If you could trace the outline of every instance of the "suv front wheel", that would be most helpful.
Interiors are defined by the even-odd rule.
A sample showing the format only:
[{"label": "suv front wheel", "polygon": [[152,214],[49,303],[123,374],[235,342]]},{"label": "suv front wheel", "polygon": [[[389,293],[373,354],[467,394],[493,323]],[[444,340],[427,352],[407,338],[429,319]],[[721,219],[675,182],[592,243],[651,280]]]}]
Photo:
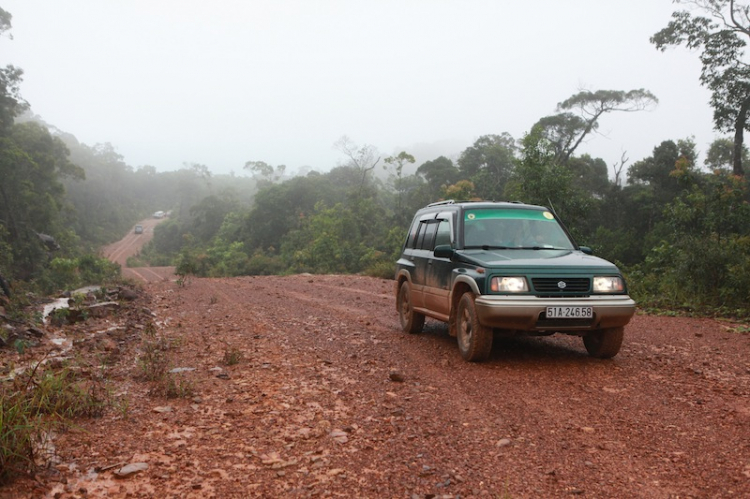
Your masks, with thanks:
[{"label": "suv front wheel", "polygon": [[583,341],[589,355],[593,357],[605,359],[614,357],[619,351],[624,337],[624,327],[611,328],[594,331],[584,336]]},{"label": "suv front wheel", "polygon": [[397,307],[401,326],[403,331],[414,334],[421,332],[425,322],[425,316],[415,311],[411,300],[411,292],[409,282],[405,281],[400,287],[397,300]]},{"label": "suv front wheel", "polygon": [[485,360],[490,356],[493,339],[493,333],[492,328],[481,325],[478,319],[475,306],[473,293],[467,292],[462,295],[458,305],[456,323],[457,338],[459,350],[462,356],[465,360],[473,362]]}]

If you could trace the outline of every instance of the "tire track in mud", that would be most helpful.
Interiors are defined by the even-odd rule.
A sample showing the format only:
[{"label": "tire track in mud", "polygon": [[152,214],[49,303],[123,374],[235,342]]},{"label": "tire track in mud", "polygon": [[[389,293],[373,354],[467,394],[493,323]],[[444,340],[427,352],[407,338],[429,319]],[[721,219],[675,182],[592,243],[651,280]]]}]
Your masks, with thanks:
[{"label": "tire track in mud", "polygon": [[123,277],[127,278],[136,279],[145,283],[167,280],[174,276],[174,267],[126,267],[121,270]]}]

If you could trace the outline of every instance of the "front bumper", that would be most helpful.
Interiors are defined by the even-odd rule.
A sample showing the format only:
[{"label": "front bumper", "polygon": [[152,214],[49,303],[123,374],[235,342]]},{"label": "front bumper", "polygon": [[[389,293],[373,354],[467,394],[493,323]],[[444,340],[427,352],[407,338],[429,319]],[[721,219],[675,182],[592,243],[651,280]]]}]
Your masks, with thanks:
[{"label": "front bumper", "polygon": [[[635,303],[628,295],[606,296],[592,296],[584,298],[539,298],[532,296],[482,295],[475,298],[475,306],[479,321],[484,326],[501,329],[525,331],[581,331],[625,326],[635,313],[636,307]],[[593,317],[589,319],[546,319],[546,309],[550,306],[593,306]]]}]

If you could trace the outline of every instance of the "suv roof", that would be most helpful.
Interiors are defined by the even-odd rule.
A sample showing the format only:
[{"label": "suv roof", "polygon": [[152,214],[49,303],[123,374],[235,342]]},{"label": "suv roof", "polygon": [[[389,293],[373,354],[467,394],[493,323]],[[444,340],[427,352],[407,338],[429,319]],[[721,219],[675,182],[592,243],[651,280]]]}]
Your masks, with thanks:
[{"label": "suv roof", "polygon": [[431,203],[417,211],[419,213],[449,210],[453,207],[458,209],[475,208],[493,208],[501,207],[553,211],[548,208],[543,206],[523,203],[518,201],[488,201],[484,200],[476,201],[465,201],[448,200]]}]

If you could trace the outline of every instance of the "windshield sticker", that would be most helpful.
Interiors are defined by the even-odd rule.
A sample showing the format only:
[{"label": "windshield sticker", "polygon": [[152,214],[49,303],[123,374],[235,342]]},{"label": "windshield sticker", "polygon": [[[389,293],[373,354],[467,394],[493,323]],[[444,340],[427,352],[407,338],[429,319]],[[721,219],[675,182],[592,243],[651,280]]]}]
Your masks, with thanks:
[{"label": "windshield sticker", "polygon": [[504,219],[527,220],[554,221],[554,216],[549,211],[545,211],[522,209],[479,209],[465,212],[465,220],[470,221],[490,219]]}]

